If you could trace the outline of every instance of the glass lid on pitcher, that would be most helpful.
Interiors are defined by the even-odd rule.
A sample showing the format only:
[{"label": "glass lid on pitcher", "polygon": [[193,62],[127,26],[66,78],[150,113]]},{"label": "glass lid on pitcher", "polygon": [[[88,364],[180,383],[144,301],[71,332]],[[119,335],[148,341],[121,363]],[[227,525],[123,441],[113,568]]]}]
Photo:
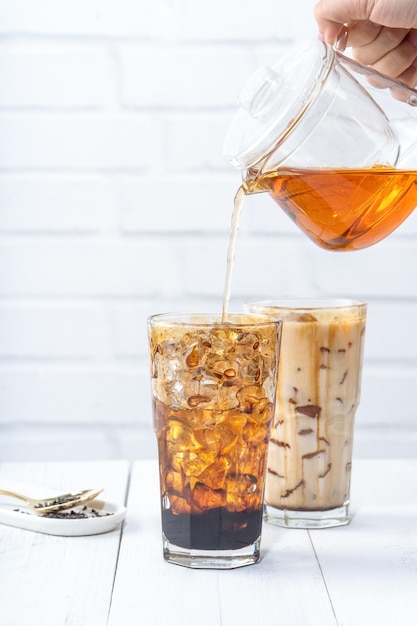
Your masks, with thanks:
[{"label": "glass lid on pitcher", "polygon": [[319,40],[309,40],[303,42],[282,57],[273,65],[260,68],[248,79],[240,94],[239,101],[240,107],[226,136],[223,147],[223,155],[228,162],[241,169],[249,168],[274,148],[275,144],[289,132],[296,121],[309,106],[332,67],[333,57],[332,51]]}]

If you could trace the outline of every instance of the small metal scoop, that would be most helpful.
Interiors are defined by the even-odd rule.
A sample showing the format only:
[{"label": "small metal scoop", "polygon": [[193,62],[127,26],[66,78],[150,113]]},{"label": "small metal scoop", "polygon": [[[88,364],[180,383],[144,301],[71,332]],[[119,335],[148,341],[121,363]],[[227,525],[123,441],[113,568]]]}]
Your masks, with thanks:
[{"label": "small metal scoop", "polygon": [[12,491],[0,489],[0,494],[14,498],[15,498],[24,502],[35,512],[39,515],[44,515],[50,512],[71,508],[80,505],[97,497],[103,490],[103,488],[99,489],[93,489],[85,490],[74,493],[63,494],[48,498],[36,499]]}]

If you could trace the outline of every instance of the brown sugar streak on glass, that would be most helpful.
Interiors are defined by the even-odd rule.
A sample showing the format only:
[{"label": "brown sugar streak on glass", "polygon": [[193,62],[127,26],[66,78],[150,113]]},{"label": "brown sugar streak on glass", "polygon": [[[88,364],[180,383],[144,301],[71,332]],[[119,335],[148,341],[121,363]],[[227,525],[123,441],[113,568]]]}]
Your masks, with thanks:
[{"label": "brown sugar streak on glass", "polygon": [[322,168],[296,169],[288,168],[253,178],[250,172],[243,186],[245,193],[269,192],[277,203],[314,242],[324,248],[332,250],[357,250],[374,244],[387,236],[404,221],[417,205],[417,171],[399,170],[387,167],[375,167],[367,169],[334,169]]}]

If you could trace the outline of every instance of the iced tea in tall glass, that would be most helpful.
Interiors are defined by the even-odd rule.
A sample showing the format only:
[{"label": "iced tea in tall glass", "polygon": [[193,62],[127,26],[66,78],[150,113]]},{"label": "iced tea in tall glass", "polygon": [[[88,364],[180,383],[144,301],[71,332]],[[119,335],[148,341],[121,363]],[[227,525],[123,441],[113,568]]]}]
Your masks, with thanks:
[{"label": "iced tea in tall glass", "polygon": [[160,470],[161,507],[164,559],[187,567],[227,569],[255,563],[259,560],[267,450],[274,409],[281,330],[281,322],[269,316],[241,314],[228,314],[226,322],[211,314],[166,314],[149,317],[148,326],[150,348],[154,426],[157,438]]}]

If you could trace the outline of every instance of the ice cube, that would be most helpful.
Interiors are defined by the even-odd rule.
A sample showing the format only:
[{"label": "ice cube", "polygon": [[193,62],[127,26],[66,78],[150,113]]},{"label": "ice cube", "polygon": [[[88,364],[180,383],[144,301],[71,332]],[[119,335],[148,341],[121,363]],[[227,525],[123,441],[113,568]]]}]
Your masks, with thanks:
[{"label": "ice cube", "polygon": [[182,473],[174,471],[173,469],[169,469],[166,474],[165,480],[165,484],[166,488],[170,493],[174,493],[178,495],[182,496],[184,491],[184,484],[183,477]]},{"label": "ice cube", "polygon": [[211,509],[225,506],[226,502],[226,493],[221,489],[217,490],[213,489],[202,483],[198,482],[194,487],[192,501],[192,508],[193,512],[199,512]]},{"label": "ice cube", "polygon": [[167,494],[169,499],[170,508],[172,512],[176,515],[185,514],[191,514],[191,503],[184,498],[173,494]]},{"label": "ice cube", "polygon": [[218,458],[202,472],[199,476],[199,482],[213,489],[219,490],[224,488],[225,484],[225,479],[227,472],[229,468],[229,463],[225,457]]},{"label": "ice cube", "polygon": [[216,454],[212,450],[208,449],[204,450],[198,450],[198,452],[185,452],[181,465],[182,470],[186,476],[199,478],[202,473],[216,460]]},{"label": "ice cube", "polygon": [[245,346],[250,348],[255,351],[258,350],[261,343],[261,337],[258,333],[254,331],[244,332],[240,334],[237,338],[237,342],[239,345],[239,347]]},{"label": "ice cube", "polygon": [[219,452],[221,443],[220,438],[220,433],[216,429],[210,428],[202,428],[194,431],[193,436],[198,444],[203,448],[209,448],[213,452],[217,454]]},{"label": "ice cube", "polygon": [[185,361],[186,365],[187,368],[192,369],[197,367],[199,363],[199,354],[198,345],[194,344],[192,348],[187,350],[185,357]]},{"label": "ice cube", "polygon": [[[268,442],[270,433],[269,424],[265,424],[259,423],[258,419],[255,419],[250,415],[244,428],[243,433],[243,437],[246,442],[252,445],[266,444]],[[269,415],[272,420],[272,412]]]},{"label": "ice cube", "polygon": [[229,430],[237,435],[241,435],[246,424],[248,418],[246,414],[239,411],[232,411],[228,417],[227,423]]},{"label": "ice cube", "polygon": [[252,410],[253,406],[259,402],[259,400],[266,397],[266,393],[261,385],[247,385],[242,387],[237,391],[236,395],[239,405],[240,409],[249,414]]},{"label": "ice cube", "polygon": [[187,424],[179,418],[174,417],[169,419],[166,428],[166,432],[165,436],[166,440],[167,448],[172,451],[183,450],[189,447],[191,436],[191,432]]},{"label": "ice cube", "polygon": [[227,506],[228,510],[241,511],[251,507],[252,504],[260,499],[256,493],[257,489],[257,480],[255,476],[251,474],[240,474],[232,473],[227,475]]},{"label": "ice cube", "polygon": [[261,370],[257,361],[253,360],[248,363],[246,363],[240,367],[239,376],[244,380],[248,382],[255,383],[259,382],[261,375]]}]

